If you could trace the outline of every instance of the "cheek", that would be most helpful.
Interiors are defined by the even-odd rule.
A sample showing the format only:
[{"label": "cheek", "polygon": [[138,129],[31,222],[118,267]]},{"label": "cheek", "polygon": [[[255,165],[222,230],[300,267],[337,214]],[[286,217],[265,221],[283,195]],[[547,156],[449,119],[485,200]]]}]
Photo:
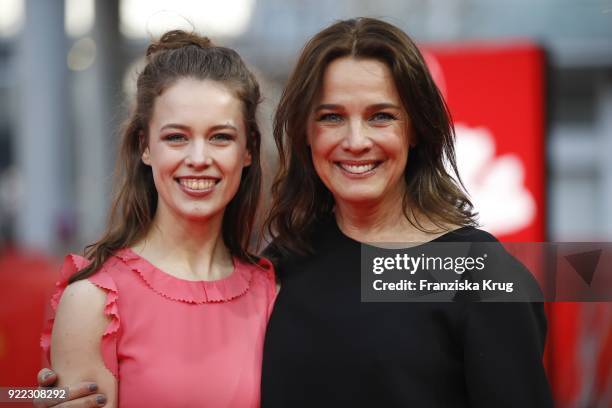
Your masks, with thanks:
[{"label": "cheek", "polygon": [[160,182],[166,174],[167,172],[167,167],[164,162],[160,161],[155,158],[152,157],[149,165],[156,185]]},{"label": "cheek", "polygon": [[334,131],[329,129],[318,129],[314,128],[309,139],[311,149],[311,153],[313,162],[322,162],[327,161],[329,156],[333,151],[336,144],[334,141],[335,140]]},{"label": "cheek", "polygon": [[245,163],[248,163],[247,156],[248,158],[246,147],[235,147],[222,152],[218,157],[217,161],[218,165],[225,174],[227,178],[228,177],[236,178],[241,176],[243,168]]},{"label": "cheek", "polygon": [[409,142],[410,144],[409,136],[400,129],[390,129],[390,132],[384,132],[378,140],[378,144],[388,156],[391,156],[401,160],[406,159],[410,147]]},{"label": "cheek", "polygon": [[154,170],[163,170],[169,167],[175,166],[180,164],[182,160],[182,152],[176,150],[170,149],[160,144],[152,144],[149,148],[149,157],[150,165]]}]

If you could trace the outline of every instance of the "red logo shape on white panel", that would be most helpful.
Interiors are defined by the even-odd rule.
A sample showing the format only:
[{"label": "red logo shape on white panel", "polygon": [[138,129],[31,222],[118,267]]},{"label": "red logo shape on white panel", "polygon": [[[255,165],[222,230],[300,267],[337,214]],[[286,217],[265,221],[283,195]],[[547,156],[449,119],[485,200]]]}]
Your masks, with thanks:
[{"label": "red logo shape on white panel", "polygon": [[471,198],[476,210],[479,214],[479,221],[483,227],[491,233],[500,235],[513,233],[527,226],[536,218],[536,203],[531,193],[524,184],[525,167],[519,156],[514,154],[506,154],[499,156],[495,156],[495,139],[490,130],[484,127],[469,127],[463,124],[456,124],[456,151],[459,173]]}]

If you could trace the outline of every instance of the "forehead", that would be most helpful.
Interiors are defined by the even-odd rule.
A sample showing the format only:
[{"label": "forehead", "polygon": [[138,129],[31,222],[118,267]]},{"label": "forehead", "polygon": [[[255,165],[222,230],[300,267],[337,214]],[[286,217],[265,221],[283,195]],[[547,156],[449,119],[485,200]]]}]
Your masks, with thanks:
[{"label": "forehead", "polygon": [[400,99],[389,67],[384,63],[375,59],[357,59],[353,57],[344,57],[332,61],[325,70],[320,94],[322,103],[365,102],[379,103],[385,101],[399,104]]},{"label": "forehead", "polygon": [[164,122],[169,120],[181,122],[208,121],[213,120],[217,122],[242,122],[242,106],[241,102],[233,90],[224,84],[216,81],[190,78],[181,78],[167,88],[156,98],[153,111],[152,122]]}]

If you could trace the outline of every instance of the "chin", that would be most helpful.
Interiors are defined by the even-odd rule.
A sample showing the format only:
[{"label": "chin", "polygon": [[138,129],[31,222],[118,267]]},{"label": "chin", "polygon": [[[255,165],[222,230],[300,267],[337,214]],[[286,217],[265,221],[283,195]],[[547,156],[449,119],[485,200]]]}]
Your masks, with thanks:
[{"label": "chin", "polygon": [[383,197],[380,193],[374,192],[369,192],[365,191],[363,192],[353,192],[342,194],[336,195],[336,201],[344,202],[348,204],[355,205],[362,205],[366,206],[382,201]]},{"label": "chin", "polygon": [[185,219],[191,222],[204,222],[208,221],[212,218],[213,218],[211,214],[194,213],[190,213],[185,215]]},{"label": "chin", "polygon": [[198,209],[186,209],[180,212],[182,218],[192,222],[203,222],[208,221],[214,218],[219,215],[221,211],[213,209],[200,208]]}]

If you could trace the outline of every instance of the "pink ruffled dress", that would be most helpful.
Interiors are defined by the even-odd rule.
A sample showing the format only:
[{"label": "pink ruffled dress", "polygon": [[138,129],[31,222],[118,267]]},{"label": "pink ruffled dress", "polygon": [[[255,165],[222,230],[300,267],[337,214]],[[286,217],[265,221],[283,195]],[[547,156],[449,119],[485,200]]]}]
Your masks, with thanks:
[{"label": "pink ruffled dress", "polygon": [[[272,264],[263,257],[257,266],[234,259],[235,270],[226,278],[215,281],[191,281],[179,279],[160,270],[130,249],[122,249],[113,256],[88,280],[106,292],[107,298],[104,313],[112,319],[102,337],[102,354],[106,367],[118,379],[120,407],[259,407],[263,342],[267,323],[275,298],[275,282]],[[86,258],[68,254],[63,265],[57,291],[50,302],[55,310],[69,277],[90,263]],[[48,357],[53,317],[48,323],[42,335],[41,344]]]}]

